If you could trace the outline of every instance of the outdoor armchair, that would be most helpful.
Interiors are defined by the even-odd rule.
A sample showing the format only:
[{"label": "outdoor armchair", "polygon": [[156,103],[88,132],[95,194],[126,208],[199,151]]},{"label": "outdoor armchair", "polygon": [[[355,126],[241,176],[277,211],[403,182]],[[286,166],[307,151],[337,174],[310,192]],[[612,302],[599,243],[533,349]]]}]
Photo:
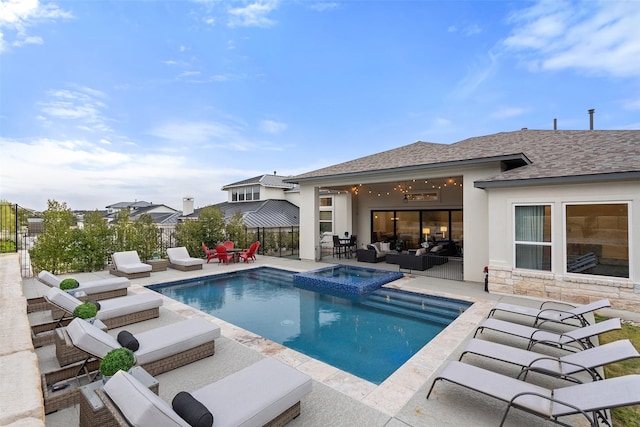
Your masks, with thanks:
[{"label": "outdoor armchair", "polygon": [[231,253],[227,252],[227,248],[223,245],[217,245],[216,250],[217,256],[220,264],[221,263],[229,264],[230,260],[235,262],[235,253],[231,252]]},{"label": "outdoor armchair", "polygon": [[166,252],[169,259],[168,267],[183,271],[188,271],[202,269],[203,263],[204,265],[204,260],[200,258],[194,258],[190,256],[186,248],[187,247],[177,247],[173,248],[168,248]]},{"label": "outdoor armchair", "polygon": [[558,420],[558,418],[575,414],[582,414],[594,427],[599,425],[599,420],[605,420],[610,426],[606,410],[617,407],[640,404],[640,375],[629,375],[581,384],[577,384],[559,388],[549,389],[474,366],[451,360],[436,377],[427,394],[427,400],[430,396],[436,383],[442,379],[495,398],[508,403],[500,424],[503,425],[512,407],[531,413],[567,426],[571,425]]},{"label": "outdoor armchair", "polygon": [[211,259],[217,259],[217,253],[214,249],[210,249],[206,246],[204,242],[202,242],[202,248],[205,254],[207,261],[208,264]]},{"label": "outdoor armchair", "polygon": [[123,276],[132,279],[144,277],[149,277],[152,270],[152,266],[146,263],[142,263],[138,255],[137,251],[126,251],[124,252],[116,252],[112,254],[113,267],[109,272],[114,275],[119,276]]}]

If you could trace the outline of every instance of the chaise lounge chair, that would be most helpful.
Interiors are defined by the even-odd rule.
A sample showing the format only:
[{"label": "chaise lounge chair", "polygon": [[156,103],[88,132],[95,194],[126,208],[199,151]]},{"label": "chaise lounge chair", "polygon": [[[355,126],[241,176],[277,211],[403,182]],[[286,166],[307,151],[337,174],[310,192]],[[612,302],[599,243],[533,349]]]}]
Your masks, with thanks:
[{"label": "chaise lounge chair", "polygon": [[531,317],[535,317],[534,326],[536,326],[547,321],[559,323],[567,323],[572,320],[579,322],[581,326],[586,326],[590,324],[585,318],[585,314],[592,313],[597,310],[604,308],[610,307],[610,303],[608,299],[604,299],[585,305],[577,307],[562,303],[572,308],[567,310],[563,310],[559,308],[545,308],[545,304],[557,303],[553,301],[546,301],[541,304],[539,309],[524,306],[502,303],[498,303],[490,312],[488,317],[492,317],[497,311],[502,311]]},{"label": "chaise lounge chair", "polygon": [[551,356],[480,339],[471,339],[459,359],[460,360],[469,353],[520,366],[522,370],[518,378],[526,379],[527,372],[537,372],[573,381],[578,382],[572,375],[585,371],[589,373],[594,381],[603,379],[595,368],[629,359],[640,357],[640,354],[629,340],[620,340],[560,357]]},{"label": "chaise lounge chair", "polygon": [[312,390],[312,381],[309,376],[273,358],[267,357],[239,371],[190,393],[181,392],[176,395],[170,405],[144,386],[130,374],[121,370],[106,383],[103,390],[96,391],[113,418],[108,425],[151,427],[170,425],[189,427],[197,424],[187,422],[184,418],[202,419],[206,417],[217,426],[283,426],[300,415],[300,400]]},{"label": "chaise lounge chair", "polygon": [[142,263],[136,251],[126,251],[124,252],[117,252],[112,254],[113,267],[109,270],[110,274],[133,279],[145,277],[149,277],[153,267],[147,263]]},{"label": "chaise lounge chair", "polygon": [[168,248],[166,252],[169,259],[168,267],[183,271],[199,270],[203,268],[204,260],[200,258],[195,258],[191,257],[185,247],[176,247],[174,248]]},{"label": "chaise lounge chair", "polygon": [[134,348],[130,345],[134,340],[138,347],[134,352],[137,366],[141,366],[149,375],[157,375],[213,355],[215,351],[215,339],[220,338],[220,327],[203,318],[191,318],[132,335],[120,333],[118,339],[103,331],[94,325],[82,319],[75,319],[56,336],[56,356],[62,369],[42,374],[43,393],[45,402],[45,412],[49,413],[70,406],[79,402],[78,388],[72,388],[62,391],[48,392],[56,383],[65,382],[84,373],[91,379],[97,371],[99,361],[110,351],[123,345]]},{"label": "chaise lounge chair", "polygon": [[474,334],[474,339],[479,332],[481,333],[486,329],[492,330],[524,338],[530,340],[527,349],[530,350],[535,344],[542,344],[552,346],[570,351],[577,351],[593,347],[593,344],[590,338],[609,331],[621,328],[620,318],[615,318],[611,319],[591,325],[563,332],[555,332],[509,322],[492,318],[483,321]]},{"label": "chaise lounge chair", "polygon": [[[158,317],[159,313],[159,308],[162,304],[162,298],[149,292],[99,301],[100,306],[96,318],[101,320],[108,328],[114,328]],[[72,320],[70,317],[76,307],[83,302],[58,288],[50,288],[45,295],[45,299],[53,306],[52,316],[55,321],[32,326],[32,332],[37,335],[42,332],[52,331],[58,327],[66,325]],[[53,343],[52,338],[48,343]]]},{"label": "chaise lounge chair", "polygon": [[558,421],[558,418],[569,415],[578,414],[585,416],[594,427],[599,425],[599,419],[610,425],[605,410],[617,407],[640,404],[640,375],[629,375],[593,382],[552,389],[545,388],[471,365],[450,361],[438,375],[431,386],[427,395],[428,399],[437,381],[445,380],[509,403],[500,422],[501,427],[506,420],[509,410],[513,407],[554,421],[559,424],[567,426],[572,425]]},{"label": "chaise lounge chair", "polygon": [[[114,277],[114,278],[94,280],[92,281],[80,282],[78,287],[72,290],[76,292],[84,292],[87,296],[77,296],[82,301],[89,299],[97,301],[105,299],[113,298],[127,295],[127,289],[130,285],[130,281],[125,277]],[[63,279],[43,269],[38,275],[38,280],[48,286],[59,288]],[[37,298],[32,298],[28,300],[28,312],[41,311],[50,309],[50,306],[42,296]]]}]

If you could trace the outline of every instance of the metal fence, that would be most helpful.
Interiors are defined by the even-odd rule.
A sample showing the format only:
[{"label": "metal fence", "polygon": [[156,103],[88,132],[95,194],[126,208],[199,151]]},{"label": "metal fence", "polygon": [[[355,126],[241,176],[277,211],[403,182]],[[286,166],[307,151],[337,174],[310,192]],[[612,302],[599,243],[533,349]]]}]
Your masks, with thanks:
[{"label": "metal fence", "polygon": [[[40,227],[41,223],[37,223],[37,228],[19,224],[18,205],[3,204],[0,213],[0,253],[19,253],[22,277],[31,277],[34,273],[32,269],[29,251],[33,246],[39,236],[44,230]],[[299,227],[289,227],[271,228],[263,227],[261,228],[245,229],[242,235],[236,237],[236,246],[248,248],[251,243],[257,240],[262,241],[257,254],[279,257],[299,258]],[[155,241],[151,245],[155,247],[155,251],[161,256],[165,256],[167,248],[178,246],[175,226],[159,226],[157,230]],[[104,269],[109,268],[111,258],[109,253]]]}]

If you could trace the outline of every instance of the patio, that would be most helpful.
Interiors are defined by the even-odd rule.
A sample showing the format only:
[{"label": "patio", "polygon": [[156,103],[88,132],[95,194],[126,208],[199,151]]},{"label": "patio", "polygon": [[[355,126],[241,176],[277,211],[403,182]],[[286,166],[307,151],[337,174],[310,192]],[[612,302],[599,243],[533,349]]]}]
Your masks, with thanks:
[{"label": "patio", "polygon": [[[499,423],[505,404],[466,389],[445,383],[439,384],[430,400],[425,399],[433,375],[446,359],[457,360],[465,342],[497,300],[535,306],[537,301],[484,293],[482,283],[458,282],[406,274],[404,278],[391,285],[402,289],[474,301],[474,305],[381,385],[377,386],[218,319],[214,321],[221,327],[222,337],[216,340],[216,355],[156,376],[160,384],[160,396],[169,401],[178,391],[195,389],[244,368],[267,355],[275,357],[313,377],[313,390],[302,402],[302,415],[288,425],[293,426],[423,426],[464,425],[493,426]],[[184,272],[173,270],[154,272],[150,277],[133,280],[129,293],[151,292],[143,287],[147,285],[259,266],[269,266],[297,271],[320,268],[329,264],[259,256],[256,263],[227,265],[206,264],[202,270]],[[150,329],[185,318],[207,315],[183,304],[165,298],[159,318],[127,326],[110,332],[126,329],[134,333]],[[7,384],[17,387],[30,382],[22,380],[22,376],[39,375],[35,372],[8,370],[10,365],[3,363],[2,406],[27,404],[29,400],[18,396]],[[47,426],[79,425],[79,410],[77,406],[46,415],[45,422]],[[39,369],[43,372],[57,368],[54,346],[50,345],[29,351],[37,356]],[[546,426],[555,424],[520,411],[511,411],[506,425]],[[17,257],[2,256],[0,266],[4,292],[14,282],[10,263],[16,262],[15,270],[19,272]],[[46,287],[33,278],[23,280],[22,290],[27,298],[41,295]],[[515,369],[469,357],[467,362],[512,375]],[[86,280],[109,277],[108,271],[73,275]],[[397,266],[381,263],[377,265],[363,264],[367,267],[397,270]],[[637,320],[638,314],[611,312],[609,314]],[[542,385],[555,381],[535,376],[534,381]],[[5,317],[3,324],[3,336],[7,336],[10,323]],[[570,420],[577,425],[585,425],[583,418],[574,417]],[[343,264],[364,265],[352,259],[342,260]],[[33,425],[41,425],[37,415],[32,415]],[[3,317],[13,313],[2,307]],[[34,317],[43,313],[35,313],[28,316]],[[508,339],[516,344],[516,339]]]}]

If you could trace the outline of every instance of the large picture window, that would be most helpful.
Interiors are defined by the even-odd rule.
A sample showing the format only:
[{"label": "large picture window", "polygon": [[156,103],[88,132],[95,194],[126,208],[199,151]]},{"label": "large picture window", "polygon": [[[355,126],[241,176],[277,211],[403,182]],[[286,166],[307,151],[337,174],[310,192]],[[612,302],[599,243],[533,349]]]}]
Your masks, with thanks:
[{"label": "large picture window", "polygon": [[551,232],[551,205],[533,205],[531,206],[515,206],[515,267],[518,268],[538,270],[551,271],[551,255],[552,251]]},{"label": "large picture window", "polygon": [[567,204],[565,208],[566,262],[566,272],[573,273],[629,278],[629,212],[628,203],[614,203],[612,204]]}]

